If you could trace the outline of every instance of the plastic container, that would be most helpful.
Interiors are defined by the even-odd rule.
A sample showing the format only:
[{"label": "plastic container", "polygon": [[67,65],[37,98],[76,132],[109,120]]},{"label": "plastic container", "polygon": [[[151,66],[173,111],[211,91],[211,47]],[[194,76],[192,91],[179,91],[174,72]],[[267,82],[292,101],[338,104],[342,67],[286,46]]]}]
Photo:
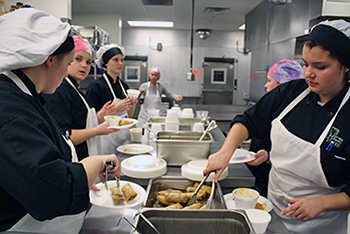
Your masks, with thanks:
[{"label": "plastic container", "polygon": [[238,188],[234,190],[233,190],[232,194],[234,198],[236,205],[237,209],[254,209],[254,208],[259,197],[259,193],[256,190],[248,188]]}]

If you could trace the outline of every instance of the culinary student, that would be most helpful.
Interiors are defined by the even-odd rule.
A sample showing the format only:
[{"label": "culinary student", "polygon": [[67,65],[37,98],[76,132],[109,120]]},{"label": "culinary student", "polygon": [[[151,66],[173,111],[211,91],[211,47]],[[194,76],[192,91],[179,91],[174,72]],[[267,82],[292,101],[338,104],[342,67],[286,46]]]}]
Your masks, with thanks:
[{"label": "culinary student", "polygon": [[[350,209],[350,162],[350,126],[349,122],[350,108],[349,70],[350,66],[350,23],[343,20],[335,20],[322,22],[313,27],[304,44],[302,56],[305,80],[295,80],[279,86],[262,97],[257,104],[233,120],[233,125],[223,145],[219,151],[209,157],[207,168],[203,171],[204,175],[213,170],[218,169],[214,179],[217,180],[227,165],[233,152],[244,140],[257,134],[266,135],[271,131],[271,146],[270,159],[272,167],[269,178],[268,198],[273,204],[274,210],[291,233],[346,233],[347,223],[347,216]],[[268,161],[267,156],[255,158],[256,164]]]},{"label": "culinary student", "polygon": [[143,101],[141,104],[140,112],[138,118],[139,124],[145,124],[149,116],[148,111],[155,109],[160,109],[161,105],[161,94],[165,94],[168,99],[179,101],[183,100],[182,95],[175,95],[170,92],[165,86],[158,82],[160,78],[160,71],[158,67],[153,67],[148,70],[149,77],[149,81],[140,85],[139,89],[140,91],[140,97],[144,96]]},{"label": "culinary student", "polygon": [[113,155],[105,155],[88,157],[78,162],[73,144],[54,119],[44,108],[41,93],[53,93],[67,74],[67,66],[72,62],[74,54],[74,44],[69,25],[46,13],[33,8],[25,8],[0,16],[0,63],[0,122],[1,137],[0,142],[1,147],[0,156],[0,231],[10,230],[16,232],[45,233],[79,233],[86,213],[89,206],[89,190],[98,176],[104,182],[103,170],[107,161],[111,161],[117,166],[110,171],[111,176],[120,177],[120,168],[117,157]]},{"label": "culinary student", "polygon": [[[267,76],[267,80],[265,86],[267,92],[269,92],[281,84],[297,79],[304,79],[303,69],[299,63],[293,60],[288,59],[284,59],[279,61],[272,66],[269,70]],[[256,179],[255,183],[261,195],[267,197],[267,192],[269,172],[271,168],[270,162],[266,161],[258,165],[248,165],[251,163],[247,163],[248,167]],[[259,157],[259,155],[268,157],[271,146],[271,142],[269,136],[262,137],[257,136],[257,137],[251,139],[250,147],[249,150],[256,153],[255,157]]]},{"label": "culinary student", "polygon": [[[111,101],[114,106],[116,104],[117,116],[127,117],[131,118],[134,114],[136,104],[138,100],[134,97],[128,97],[127,93],[128,85],[117,76],[123,71],[125,52],[124,48],[112,43],[101,47],[96,54],[96,65],[100,68],[105,70],[102,76],[90,82],[86,94],[88,102],[98,111],[101,109],[106,102]],[[128,129],[122,129],[119,131],[105,136],[101,136],[102,146],[102,153],[116,153],[116,147],[123,144],[129,137],[129,133]]]},{"label": "culinary student", "polygon": [[68,76],[64,78],[62,83],[56,90],[54,94],[47,95],[43,95],[46,100],[45,109],[52,115],[62,128],[64,132],[68,132],[72,141],[75,146],[79,161],[90,155],[101,155],[101,146],[100,135],[106,135],[117,131],[117,129],[108,128],[108,123],[104,122],[104,116],[111,115],[116,113],[116,107],[109,101],[103,105],[100,111],[96,113],[95,109],[90,107],[85,97],[85,94],[79,89],[79,82],[85,79],[89,73],[91,67],[92,57],[92,49],[88,41],[79,36],[75,35],[73,37],[75,45],[75,53],[73,61],[68,67]]}]

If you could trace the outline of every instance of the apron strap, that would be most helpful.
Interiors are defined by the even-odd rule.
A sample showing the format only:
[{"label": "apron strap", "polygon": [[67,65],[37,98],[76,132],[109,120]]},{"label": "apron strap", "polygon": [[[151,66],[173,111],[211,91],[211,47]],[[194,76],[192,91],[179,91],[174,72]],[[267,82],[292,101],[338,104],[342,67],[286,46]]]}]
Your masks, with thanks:
[{"label": "apron strap", "polygon": [[90,107],[83,96],[80,94],[78,90],[68,77],[65,77],[65,80],[73,87],[84,103],[87,109],[88,109],[89,111]]},{"label": "apron strap", "polygon": [[3,74],[10,78],[23,92],[28,94],[28,95],[32,96],[31,92],[28,89],[20,78],[15,75],[12,71],[6,71],[4,72],[3,73]]},{"label": "apron strap", "polygon": [[[106,73],[104,73],[103,76],[112,94],[114,99],[118,99],[117,98],[113,90],[109,80],[106,75]],[[120,79],[118,80],[121,87],[122,91],[126,98],[128,96],[120,80]]]}]

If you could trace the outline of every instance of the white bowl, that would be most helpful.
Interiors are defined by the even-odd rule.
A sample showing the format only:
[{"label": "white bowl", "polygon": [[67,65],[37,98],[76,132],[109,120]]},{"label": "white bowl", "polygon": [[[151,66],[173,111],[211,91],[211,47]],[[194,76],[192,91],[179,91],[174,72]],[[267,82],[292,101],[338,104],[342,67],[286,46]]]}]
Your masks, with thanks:
[{"label": "white bowl", "polygon": [[121,117],[117,116],[113,116],[114,115],[110,116],[104,116],[105,123],[106,121],[109,125],[110,126],[118,126],[120,121]]},{"label": "white bowl", "polygon": [[139,96],[140,92],[139,90],[133,89],[128,89],[127,92],[128,96],[137,97]]},{"label": "white bowl", "polygon": [[137,155],[139,156],[134,156],[126,159],[121,162],[121,172],[127,176],[134,178],[146,178],[146,179],[158,177],[165,174],[167,171],[167,163],[162,159],[153,156],[147,155]]},{"label": "white bowl", "polygon": [[[185,164],[181,167],[181,175],[186,178],[190,180],[197,181],[201,181],[203,178],[203,170],[206,168],[208,161],[207,159],[200,159],[198,160],[194,160],[189,162]],[[224,179],[227,178],[228,174],[228,168],[226,168],[219,178],[219,181]],[[214,173],[211,173],[207,179],[206,181],[209,182],[213,180],[214,178]]]},{"label": "white bowl", "polygon": [[182,112],[182,117],[185,118],[192,118],[194,117],[194,113],[192,108],[184,108]]},{"label": "white bowl", "polygon": [[254,229],[257,234],[261,234],[266,232],[268,226],[271,220],[271,216],[268,212],[260,210],[254,209],[247,209],[249,210],[245,210],[250,221],[251,222]]},{"label": "white bowl", "polygon": [[256,190],[248,188],[238,188],[234,190],[233,190],[232,194],[234,198],[236,206],[239,209],[254,209],[254,208],[259,197],[259,193]]}]

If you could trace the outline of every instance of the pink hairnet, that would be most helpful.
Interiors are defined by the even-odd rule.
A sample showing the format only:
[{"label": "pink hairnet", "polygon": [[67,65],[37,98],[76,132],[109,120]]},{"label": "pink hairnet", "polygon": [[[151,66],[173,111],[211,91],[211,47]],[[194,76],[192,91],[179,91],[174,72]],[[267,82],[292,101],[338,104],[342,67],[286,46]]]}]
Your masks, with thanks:
[{"label": "pink hairnet", "polygon": [[153,71],[154,71],[158,73],[158,80],[160,77],[160,72],[159,68],[155,67],[151,67],[153,68],[150,68],[148,72],[149,72],[150,75]]},{"label": "pink hairnet", "polygon": [[286,59],[287,60],[282,60],[276,63],[272,66],[268,72],[268,75],[279,83],[281,84],[297,79],[303,79],[304,77],[303,70],[300,64],[294,60]]},{"label": "pink hairnet", "polygon": [[87,40],[82,38],[81,36],[75,35],[73,37],[75,46],[75,50],[76,52],[81,51],[83,51],[88,52],[91,56],[92,54],[92,48]]}]

